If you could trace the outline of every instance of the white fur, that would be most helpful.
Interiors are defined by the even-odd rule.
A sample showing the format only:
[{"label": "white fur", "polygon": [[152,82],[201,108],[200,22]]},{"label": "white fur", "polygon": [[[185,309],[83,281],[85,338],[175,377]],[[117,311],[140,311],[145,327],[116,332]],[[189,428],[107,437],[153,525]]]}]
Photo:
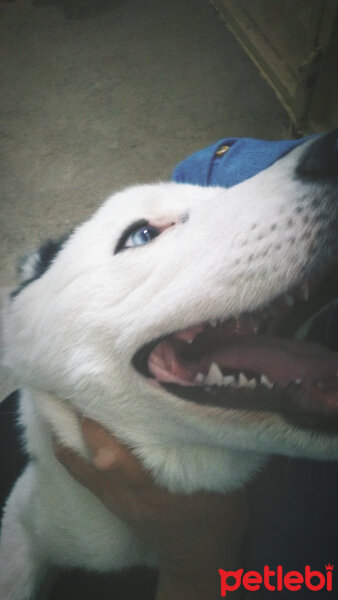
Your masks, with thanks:
[{"label": "white fur", "polygon": [[[53,431],[61,441],[86,457],[76,413],[94,418],[128,444],[161,484],[174,491],[189,492],[200,489],[225,491],[243,485],[257,470],[269,453],[332,458],[337,457],[336,438],[298,430],[277,414],[264,414],[200,406],[180,399],[152,385],[135,371],[130,361],[136,350],[156,337],[214,318],[225,318],[262,306],[297,282],[318,229],[311,212],[311,190],[293,177],[294,163],[301,152],[299,148],[267,170],[229,190],[168,183],[131,188],[112,197],[72,235],[44,275],[24,288],[7,308],[4,320],[6,349],[5,363],[23,382],[20,419],[25,428],[26,446],[33,459],[11,493],[5,512],[0,553],[0,587],[2,600],[26,600],[33,592],[47,564],[82,567],[102,571],[137,564],[155,564],[157,559],[139,543],[127,526],[105,509],[93,496],[73,480],[54,457],[51,442]],[[114,248],[125,227],[141,219],[169,227],[150,244],[114,254]],[[308,222],[295,210],[299,201],[305,202]]]}]

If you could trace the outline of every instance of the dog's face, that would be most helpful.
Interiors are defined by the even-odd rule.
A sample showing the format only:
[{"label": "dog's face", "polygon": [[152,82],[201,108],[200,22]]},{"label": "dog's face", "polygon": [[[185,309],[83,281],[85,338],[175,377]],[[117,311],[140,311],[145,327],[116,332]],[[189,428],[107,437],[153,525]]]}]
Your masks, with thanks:
[{"label": "dog's face", "polygon": [[[73,232],[59,247],[47,246],[29,257],[23,265],[24,283],[14,295],[5,313],[6,364],[29,386],[70,402],[76,409],[108,425],[127,439],[184,445],[197,444],[306,456],[337,458],[338,353],[332,333],[337,312],[337,276],[338,154],[333,133],[305,143],[258,175],[228,190],[171,183],[131,188],[110,198],[89,220]],[[313,316],[324,307],[321,344],[308,341],[306,332]]]}]

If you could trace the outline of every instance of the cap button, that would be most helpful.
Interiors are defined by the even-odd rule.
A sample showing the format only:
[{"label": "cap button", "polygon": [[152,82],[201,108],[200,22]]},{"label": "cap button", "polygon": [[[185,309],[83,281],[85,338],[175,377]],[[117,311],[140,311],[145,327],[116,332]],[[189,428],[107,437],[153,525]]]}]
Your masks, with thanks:
[{"label": "cap button", "polygon": [[220,157],[224,155],[230,148],[231,147],[227,145],[223,145],[219,147],[215,153],[215,156]]}]

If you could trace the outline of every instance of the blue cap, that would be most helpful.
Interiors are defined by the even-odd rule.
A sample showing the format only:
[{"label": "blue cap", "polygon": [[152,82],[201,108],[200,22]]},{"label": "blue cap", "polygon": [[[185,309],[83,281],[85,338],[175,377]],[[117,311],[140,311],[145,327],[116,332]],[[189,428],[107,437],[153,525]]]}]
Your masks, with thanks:
[{"label": "blue cap", "polygon": [[296,140],[267,141],[250,138],[225,138],[193,154],[177,165],[172,176],[173,180],[180,183],[187,183],[205,186],[214,186],[231,187],[253,176],[267,168],[291,150],[313,136]]}]

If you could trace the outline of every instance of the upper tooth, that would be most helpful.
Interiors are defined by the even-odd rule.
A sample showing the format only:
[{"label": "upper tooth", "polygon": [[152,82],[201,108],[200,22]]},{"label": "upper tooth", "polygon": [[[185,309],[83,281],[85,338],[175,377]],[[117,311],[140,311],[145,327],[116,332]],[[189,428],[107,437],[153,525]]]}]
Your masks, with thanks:
[{"label": "upper tooth", "polygon": [[294,338],[300,340],[304,340],[307,338],[308,334],[311,329],[313,322],[314,318],[310,318],[310,319],[301,325],[294,335]]},{"label": "upper tooth", "polygon": [[283,297],[285,302],[288,305],[286,306],[292,307],[294,303],[294,297],[293,299],[292,295],[286,293]]},{"label": "upper tooth", "polygon": [[213,385],[222,385],[223,381],[223,376],[221,371],[219,367],[216,363],[212,363],[210,366],[209,371],[204,381],[206,384]]},{"label": "upper tooth", "polygon": [[260,312],[263,319],[266,319],[270,317],[270,310],[268,306],[266,306],[262,308]]},{"label": "upper tooth", "polygon": [[260,384],[264,385],[270,389],[273,387],[273,383],[264,375],[263,374],[260,378]]},{"label": "upper tooth", "polygon": [[209,322],[211,326],[215,328],[216,326],[217,328],[217,323],[218,323],[217,319],[213,319],[215,320],[212,320]]},{"label": "upper tooth", "polygon": [[309,298],[310,292],[308,283],[305,283],[299,287],[299,289],[300,297],[305,301],[307,301]]}]

